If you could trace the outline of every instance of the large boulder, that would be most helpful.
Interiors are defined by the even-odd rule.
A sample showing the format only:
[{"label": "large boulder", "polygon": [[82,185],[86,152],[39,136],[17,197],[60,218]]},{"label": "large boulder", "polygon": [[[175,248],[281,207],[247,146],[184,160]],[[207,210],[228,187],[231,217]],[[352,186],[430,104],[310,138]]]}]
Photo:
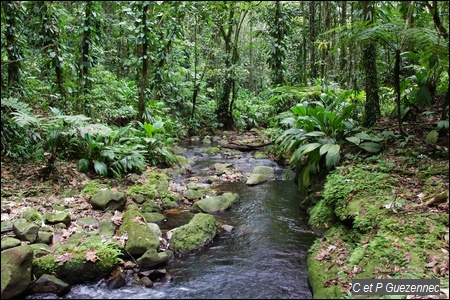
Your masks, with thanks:
[{"label": "large boulder", "polygon": [[121,211],[125,208],[126,200],[126,194],[122,192],[113,190],[104,190],[99,192],[91,197],[90,202],[93,208],[97,210]]},{"label": "large boulder", "polygon": [[1,252],[1,299],[10,299],[20,295],[26,291],[31,281],[31,271],[33,259],[33,249],[27,245],[7,249]]},{"label": "large boulder", "polygon": [[174,229],[173,233],[170,240],[170,249],[173,250],[175,254],[181,256],[200,249],[210,243],[217,234],[218,228],[217,222],[214,216],[206,213],[196,213],[189,223]]},{"label": "large boulder", "polygon": [[158,236],[155,233],[148,225],[146,220],[144,216],[140,211],[138,207],[134,205],[130,205],[125,212],[123,216],[122,224],[119,230],[119,234],[122,235],[126,234],[128,238],[126,242],[125,247],[126,251],[135,257],[139,257],[149,250],[158,248],[160,244]]},{"label": "large boulder", "polygon": [[192,210],[198,212],[210,213],[214,213],[224,211],[230,208],[232,204],[238,200],[238,194],[229,192],[227,192],[222,195],[218,196],[214,196],[199,200],[192,205]]}]

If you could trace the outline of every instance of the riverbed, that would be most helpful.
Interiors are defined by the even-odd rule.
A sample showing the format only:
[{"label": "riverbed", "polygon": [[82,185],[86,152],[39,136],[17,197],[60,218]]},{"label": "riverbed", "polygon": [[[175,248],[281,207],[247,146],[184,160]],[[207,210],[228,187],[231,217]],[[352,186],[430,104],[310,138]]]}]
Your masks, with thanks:
[{"label": "riverbed", "polygon": [[[226,211],[214,215],[219,223],[234,226],[233,232],[221,232],[206,249],[184,257],[175,258],[164,267],[172,279],[168,282],[156,282],[152,288],[128,284],[121,288],[113,290],[107,288],[105,283],[75,286],[63,299],[226,299],[307,299],[312,297],[308,281],[306,262],[309,248],[317,236],[308,227],[306,213],[299,209],[301,198],[294,183],[284,178],[285,168],[268,159],[255,159],[250,151],[235,156],[207,155],[203,150],[207,147],[197,144],[187,144],[181,154],[190,158],[195,158],[190,175],[173,179],[179,183],[191,176],[198,178],[209,175],[210,166],[216,163],[231,163],[237,172],[243,173],[243,180],[224,182],[214,187],[219,192],[233,192],[239,195],[239,202]],[[244,177],[257,165],[273,166],[277,178],[254,186],[246,186]],[[168,223],[181,225],[188,222],[193,215],[190,211],[185,213],[172,215]],[[41,299],[58,299],[53,295],[41,295]],[[169,230],[162,224],[160,229]]]}]

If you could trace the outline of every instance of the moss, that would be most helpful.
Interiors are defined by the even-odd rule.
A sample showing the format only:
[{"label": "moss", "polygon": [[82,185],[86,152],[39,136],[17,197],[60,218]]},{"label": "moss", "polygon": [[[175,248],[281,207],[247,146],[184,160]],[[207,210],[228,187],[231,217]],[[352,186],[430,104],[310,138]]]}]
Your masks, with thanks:
[{"label": "moss", "polygon": [[[396,194],[411,195],[398,181],[395,174],[384,173],[387,169],[382,165],[359,165],[340,167],[328,175],[321,198],[310,210],[310,224],[331,221],[334,214],[338,217],[332,228],[326,232],[323,238],[316,241],[309,250],[308,271],[314,298],[343,298],[347,297],[358,298],[349,292],[349,285],[352,278],[366,279],[373,278],[438,278],[433,269],[425,267],[432,258],[438,266],[446,266],[446,257],[440,250],[449,246],[444,237],[448,227],[448,214],[440,212],[409,209],[414,204],[406,198],[394,198],[392,190],[396,189]],[[386,206],[393,203],[398,204],[394,208]]]},{"label": "moss", "polygon": [[109,189],[112,187],[108,184],[99,183],[98,181],[94,180],[92,180],[85,184],[82,191],[82,195],[93,195],[97,194],[100,190],[105,189]]},{"label": "moss", "polygon": [[[61,251],[55,254],[50,254],[33,259],[33,275],[38,278],[44,274],[54,274],[60,279],[70,284],[75,284],[98,279],[106,277],[117,264],[122,261],[122,251],[119,245],[114,242],[103,243],[100,241],[91,240],[83,242],[83,244],[69,252]],[[88,252],[94,253],[97,261],[93,262],[87,260],[86,256]],[[58,262],[61,255],[71,255],[71,258],[65,262]]]},{"label": "moss", "polygon": [[315,206],[313,206],[309,213],[310,214],[309,219],[309,224],[312,226],[322,229],[326,229],[330,225],[334,224],[336,221],[336,216],[332,208],[326,204],[324,200],[320,200]]},{"label": "moss", "polygon": [[137,203],[144,203],[145,201],[157,199],[158,193],[156,185],[147,183],[148,184],[137,185],[131,186],[127,192],[127,195],[134,199]]},{"label": "moss", "polygon": [[203,213],[196,213],[188,224],[178,227],[174,232],[171,239],[171,246],[175,253],[181,255],[185,254],[192,251],[199,249],[203,247],[210,242],[211,242],[217,233],[218,227],[215,217],[211,215]]}]

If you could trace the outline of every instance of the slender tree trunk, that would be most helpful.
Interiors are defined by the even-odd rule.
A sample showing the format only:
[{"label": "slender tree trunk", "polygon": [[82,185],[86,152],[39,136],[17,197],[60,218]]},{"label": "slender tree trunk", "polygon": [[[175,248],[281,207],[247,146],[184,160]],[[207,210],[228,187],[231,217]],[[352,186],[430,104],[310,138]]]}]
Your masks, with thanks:
[{"label": "slender tree trunk", "polygon": [[[340,73],[339,71],[340,81],[338,81],[342,84],[344,82],[348,81],[348,78],[344,78],[345,76],[345,69],[346,71],[348,57],[347,56],[347,49],[346,45],[342,45],[341,50],[340,58],[339,61],[340,65],[339,63]],[[346,24],[347,20],[347,1],[342,1],[341,14],[340,25],[343,26]]]},{"label": "slender tree trunk", "polygon": [[275,77],[274,84],[277,85],[281,85],[284,83],[283,72],[283,61],[282,59],[283,55],[281,46],[283,41],[284,35],[283,21],[281,20],[282,16],[281,6],[280,1],[275,1],[275,25],[277,29],[276,34],[276,40],[277,46],[274,52],[275,56],[274,58],[275,64],[273,72],[275,72],[274,79]]},{"label": "slender tree trunk", "polygon": [[[303,55],[302,62],[302,75],[301,82],[304,86],[307,82],[307,67],[306,69],[307,63],[307,45],[306,34],[302,34],[302,57]],[[301,10],[303,15],[305,16],[307,12],[305,6],[306,8],[305,2],[301,0]],[[307,22],[303,22],[303,32],[305,33],[307,32],[306,23]]]},{"label": "slender tree trunk", "polygon": [[[365,74],[365,89],[366,93],[365,114],[364,126],[371,127],[375,125],[381,115],[380,107],[379,102],[379,94],[377,73],[376,62],[376,47],[374,42],[368,42],[368,44],[364,46],[363,53],[363,63]],[[369,21],[373,22],[374,11],[374,1],[367,1],[369,2],[362,1],[364,18]]]},{"label": "slender tree trunk", "polygon": [[316,38],[315,27],[316,26],[315,21],[315,13],[316,1],[310,1],[309,8],[309,23],[310,29],[309,27],[310,35],[310,60],[311,76],[314,80],[317,76],[316,57],[315,45],[314,43]]},{"label": "slender tree trunk", "polygon": [[10,87],[19,82],[19,75],[20,65],[19,61],[20,59],[19,48],[17,44],[16,37],[16,18],[17,10],[15,1],[2,1],[2,5],[5,13],[5,17],[7,26],[7,30],[5,31],[6,41],[6,47],[8,62],[8,80],[7,85]]},{"label": "slender tree trunk", "polygon": [[[92,16],[92,1],[87,1],[85,8],[85,18],[83,32],[84,32],[82,42],[82,57],[80,78],[81,86],[81,90],[84,95],[87,91],[88,87],[86,76],[87,77],[89,73],[90,61],[90,57],[91,31],[90,20]],[[84,112],[84,107],[83,110]]]},{"label": "slender tree trunk", "polygon": [[145,119],[144,115],[145,113],[146,91],[147,84],[148,68],[148,57],[147,53],[148,45],[148,35],[147,18],[148,4],[143,2],[142,7],[142,28],[143,40],[141,57],[142,61],[142,71],[140,79],[140,91],[138,105],[138,120],[144,123]]}]

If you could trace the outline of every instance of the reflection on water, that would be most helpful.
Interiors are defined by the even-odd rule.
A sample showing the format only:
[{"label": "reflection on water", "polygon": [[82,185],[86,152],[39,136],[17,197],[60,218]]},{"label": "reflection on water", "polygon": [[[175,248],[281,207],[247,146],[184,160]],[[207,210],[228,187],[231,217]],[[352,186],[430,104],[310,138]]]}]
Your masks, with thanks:
[{"label": "reflection on water", "polygon": [[233,299],[312,298],[308,283],[306,262],[308,249],[317,237],[307,229],[307,216],[299,209],[300,197],[293,182],[282,180],[274,180],[255,186],[246,186],[244,182],[227,183],[220,186],[219,190],[239,193],[240,201],[229,210],[215,216],[218,222],[235,226],[235,231],[231,233],[220,233],[209,247],[193,255],[173,260],[165,268],[173,280],[167,283],[155,283],[154,287],[149,289],[138,286],[130,286],[115,290],[109,290],[105,287],[85,286],[76,286],[65,298],[118,299],[161,299],[166,298],[213,299],[229,298]]}]

